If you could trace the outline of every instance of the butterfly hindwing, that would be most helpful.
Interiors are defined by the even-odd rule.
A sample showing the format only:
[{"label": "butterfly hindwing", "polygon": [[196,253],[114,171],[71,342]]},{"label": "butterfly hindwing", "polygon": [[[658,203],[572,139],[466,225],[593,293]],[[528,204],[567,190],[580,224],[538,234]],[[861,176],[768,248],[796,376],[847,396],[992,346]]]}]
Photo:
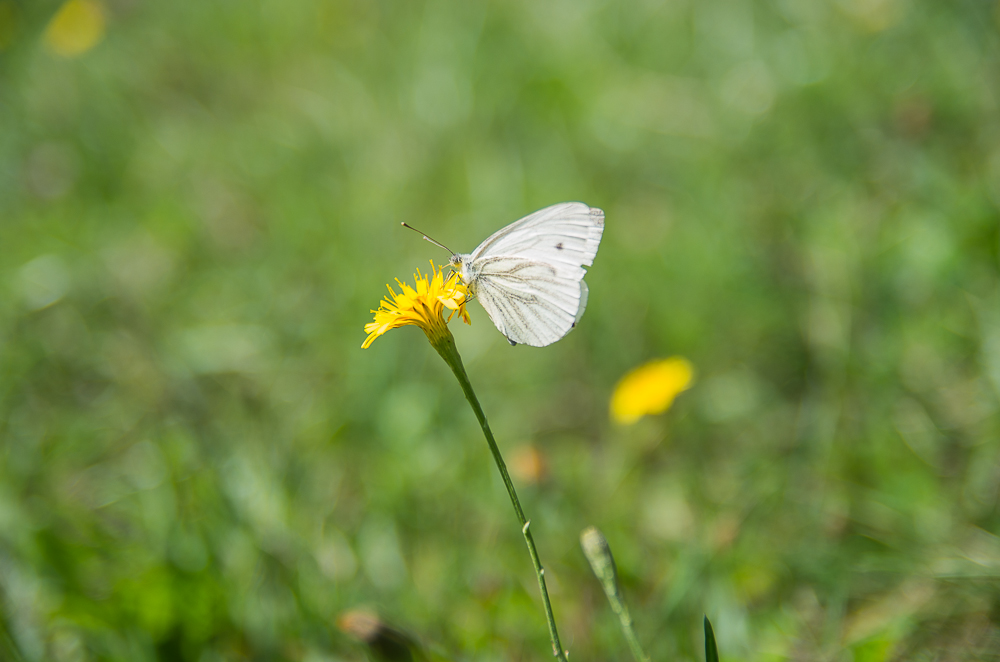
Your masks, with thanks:
[{"label": "butterfly hindwing", "polygon": [[513,257],[484,258],[476,283],[476,295],[498,329],[511,341],[532,346],[545,346],[561,338],[572,329],[585,302],[583,281],[560,278],[552,265]]}]

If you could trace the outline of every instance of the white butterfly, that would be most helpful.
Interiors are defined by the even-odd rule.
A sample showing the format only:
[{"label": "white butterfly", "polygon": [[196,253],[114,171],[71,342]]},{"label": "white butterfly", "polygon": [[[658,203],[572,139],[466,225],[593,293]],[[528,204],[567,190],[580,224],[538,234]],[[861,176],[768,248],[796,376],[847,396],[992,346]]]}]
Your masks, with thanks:
[{"label": "white butterfly", "polygon": [[576,324],[585,311],[589,289],[584,281],[585,267],[593,264],[604,230],[604,212],[580,202],[564,202],[535,212],[507,226],[490,236],[470,254],[453,254],[449,264],[459,272],[471,293],[476,296],[495,325],[513,346],[519,343],[539,347],[546,346],[564,337]]}]

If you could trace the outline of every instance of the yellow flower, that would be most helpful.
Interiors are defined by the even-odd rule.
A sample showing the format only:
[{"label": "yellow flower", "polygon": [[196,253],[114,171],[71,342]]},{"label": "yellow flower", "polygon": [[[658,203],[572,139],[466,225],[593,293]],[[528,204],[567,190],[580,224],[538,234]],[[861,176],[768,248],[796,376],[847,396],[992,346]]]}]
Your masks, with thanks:
[{"label": "yellow flower", "polygon": [[68,0],[54,15],[44,32],[44,43],[49,50],[58,55],[65,57],[73,57],[84,53],[94,47],[103,38],[105,31],[105,13],[103,3],[98,0]]},{"label": "yellow flower", "polygon": [[[371,310],[375,315],[374,321],[366,324],[365,329],[368,335],[361,348],[368,348],[376,338],[392,329],[407,325],[415,325],[421,328],[433,344],[449,333],[446,325],[456,313],[469,325],[470,319],[465,307],[468,300],[468,290],[456,271],[447,277],[431,262],[432,274],[421,274],[418,269],[415,275],[415,289],[397,279],[395,280],[403,293],[397,294],[389,284],[389,295],[383,299],[378,310]],[[446,308],[450,311],[446,320],[443,313]]]},{"label": "yellow flower", "polygon": [[678,394],[690,387],[693,381],[693,367],[690,362],[680,356],[652,361],[626,374],[617,385],[611,399],[610,408],[612,417],[621,424],[632,424],[645,415],[662,413],[670,407]]}]

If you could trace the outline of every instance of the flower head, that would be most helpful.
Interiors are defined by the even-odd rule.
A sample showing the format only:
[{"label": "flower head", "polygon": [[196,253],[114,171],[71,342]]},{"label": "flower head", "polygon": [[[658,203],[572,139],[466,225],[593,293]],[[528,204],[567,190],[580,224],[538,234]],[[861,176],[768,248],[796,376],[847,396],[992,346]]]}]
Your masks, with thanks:
[{"label": "flower head", "polygon": [[[422,329],[433,344],[448,333],[446,325],[456,313],[469,325],[470,319],[465,307],[468,300],[468,290],[457,272],[451,274],[446,278],[443,272],[431,262],[431,274],[422,274],[418,269],[415,275],[415,289],[396,278],[396,282],[401,289],[401,294],[396,294],[391,285],[387,285],[389,293],[382,301],[378,310],[372,310],[374,321],[364,325],[368,335],[361,348],[368,348],[375,339],[391,329],[407,325],[416,325]],[[446,308],[450,311],[446,320],[443,313]]]},{"label": "flower head", "polygon": [[610,407],[613,418],[620,423],[630,424],[635,422],[645,415],[662,413],[669,408],[678,394],[690,387],[693,381],[693,367],[690,362],[681,357],[672,357],[646,363],[625,375],[618,383],[612,396]]},{"label": "flower head", "polygon": [[97,45],[103,39],[106,29],[106,12],[102,0],[67,0],[53,16],[44,32],[44,45],[52,52],[60,56],[70,58],[81,55]]}]

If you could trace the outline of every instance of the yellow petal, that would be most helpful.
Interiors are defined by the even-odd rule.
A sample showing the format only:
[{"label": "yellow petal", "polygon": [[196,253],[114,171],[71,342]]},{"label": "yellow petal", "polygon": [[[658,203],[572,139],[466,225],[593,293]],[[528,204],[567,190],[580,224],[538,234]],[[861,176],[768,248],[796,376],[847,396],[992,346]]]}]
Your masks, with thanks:
[{"label": "yellow petal", "polygon": [[[392,287],[388,286],[389,295],[383,299],[378,310],[371,311],[376,318],[364,326],[369,335],[363,343],[363,348],[367,348],[375,339],[391,329],[407,325],[420,326],[430,338],[440,336],[442,328],[456,312],[468,323],[469,319],[465,306],[468,294],[466,286],[452,274],[446,282],[442,271],[431,262],[431,271],[428,275],[417,271],[414,277],[414,288],[396,278],[401,294],[396,294]],[[449,309],[449,314],[444,316],[445,309]]]},{"label": "yellow petal", "polygon": [[67,0],[51,19],[44,33],[44,44],[51,52],[64,57],[75,57],[88,51],[101,41],[105,32],[105,13],[103,4],[97,0]]},{"label": "yellow petal", "polygon": [[617,385],[611,399],[610,408],[612,417],[621,424],[632,424],[645,415],[662,413],[670,407],[678,394],[690,387],[693,381],[693,365],[682,357],[672,357],[650,362],[626,374]]}]

